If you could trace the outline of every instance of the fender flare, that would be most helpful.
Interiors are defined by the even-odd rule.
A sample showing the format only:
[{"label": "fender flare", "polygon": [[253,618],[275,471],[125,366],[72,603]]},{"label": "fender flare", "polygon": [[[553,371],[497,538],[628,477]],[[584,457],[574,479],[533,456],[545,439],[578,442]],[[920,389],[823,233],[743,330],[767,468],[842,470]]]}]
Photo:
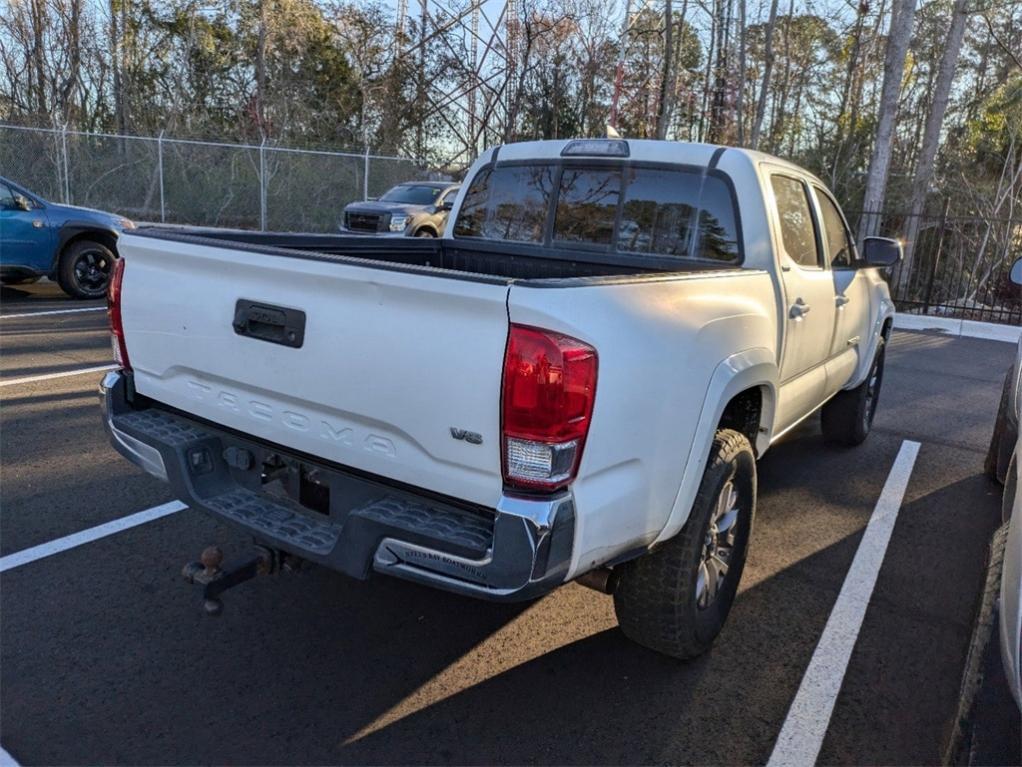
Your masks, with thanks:
[{"label": "fender flare", "polygon": [[884,325],[890,320],[892,329],[895,310],[893,302],[888,298],[883,298],[876,318],[871,328],[868,344],[864,349],[864,353],[860,357],[854,374],[844,389],[853,389],[861,384],[869,373],[879,342],[880,337],[884,335],[885,340],[890,337],[890,329],[884,334]]},{"label": "fender flare", "polygon": [[777,398],[778,367],[774,353],[767,348],[757,347],[733,354],[720,362],[714,370],[709,380],[700,415],[685,463],[679,490],[664,527],[654,541],[653,545],[669,540],[681,530],[688,518],[707,462],[714,435],[726,406],[734,396],[745,390],[758,387],[764,392],[760,418],[761,430],[753,447],[760,456],[769,445],[772,435]]},{"label": "fender flare", "polygon": [[57,242],[53,255],[50,270],[50,274],[55,273],[60,256],[69,242],[82,235],[98,235],[100,241],[112,240],[115,244],[119,233],[111,227],[105,227],[89,221],[78,221],[70,220],[61,225],[57,234]]}]

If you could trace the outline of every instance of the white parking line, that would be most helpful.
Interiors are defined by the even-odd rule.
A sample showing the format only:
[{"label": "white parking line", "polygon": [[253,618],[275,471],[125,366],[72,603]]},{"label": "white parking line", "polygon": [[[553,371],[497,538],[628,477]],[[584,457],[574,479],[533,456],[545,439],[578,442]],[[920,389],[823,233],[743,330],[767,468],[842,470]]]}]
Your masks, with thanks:
[{"label": "white parking line", "polygon": [[116,368],[118,365],[111,364],[81,369],[25,377],[4,381],[0,381],[0,387],[16,385],[40,381],[89,373],[108,371]]},{"label": "white parking line", "polygon": [[185,504],[179,501],[173,501],[130,515],[42,544],[0,558],[0,573],[68,550],[172,514],[186,508]]},{"label": "white parking line", "polygon": [[26,318],[38,316],[53,315],[76,313],[98,311],[106,311],[106,306],[99,307],[91,307],[70,309],[52,310],[14,314],[0,315],[0,319],[11,319]]},{"label": "white parking line", "polygon": [[830,722],[836,700],[874,588],[920,446],[918,442],[905,440],[902,444],[867,526],[843,585],[790,708],[768,763],[768,767],[795,765],[802,767],[815,764]]}]

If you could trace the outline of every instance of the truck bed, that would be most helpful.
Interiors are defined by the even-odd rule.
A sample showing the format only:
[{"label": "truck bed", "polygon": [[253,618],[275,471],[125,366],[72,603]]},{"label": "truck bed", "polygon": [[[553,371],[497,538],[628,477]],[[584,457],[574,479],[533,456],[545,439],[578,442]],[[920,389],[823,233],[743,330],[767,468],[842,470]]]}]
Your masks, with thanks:
[{"label": "truck bed", "polygon": [[722,264],[670,258],[618,254],[564,248],[557,250],[507,242],[465,240],[465,244],[453,240],[403,237],[376,237],[348,235],[260,232],[238,230],[146,227],[135,231],[135,235],[199,244],[226,244],[238,250],[316,259],[349,261],[365,265],[366,260],[398,270],[436,269],[461,273],[473,279],[505,283],[509,281],[620,276],[684,271],[721,270]]}]

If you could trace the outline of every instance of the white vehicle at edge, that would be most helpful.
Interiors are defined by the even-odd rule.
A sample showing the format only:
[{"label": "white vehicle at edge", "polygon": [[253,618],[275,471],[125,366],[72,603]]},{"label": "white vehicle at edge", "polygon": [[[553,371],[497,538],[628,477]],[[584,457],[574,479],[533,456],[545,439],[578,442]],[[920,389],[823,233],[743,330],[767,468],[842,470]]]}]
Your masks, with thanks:
[{"label": "white vehicle at edge", "polygon": [[[1017,704],[1022,708],[1022,490],[1022,429],[1017,434],[1015,447],[1006,478],[1003,501],[1003,519],[1010,525],[1005,546],[999,596],[999,629],[1001,654],[1009,688]],[[1019,423],[1019,417],[1022,413],[1022,338],[1020,338],[1015,361],[1007,383],[1011,395],[1006,404],[1013,412],[1015,425]],[[1022,285],[1022,258],[1014,263],[1010,275],[1015,285]],[[1005,418],[1008,413],[998,413],[998,419]]]},{"label": "white vehicle at edge", "polygon": [[574,578],[612,593],[622,630],[641,644],[679,658],[704,651],[720,631],[737,591],[755,508],[756,461],[776,439],[821,408],[825,437],[849,445],[866,439],[875,411],[894,308],[879,270],[901,258],[898,242],[868,237],[859,256],[840,210],[821,181],[792,164],[753,151],[704,145],[648,141],[578,140],[513,144],[485,151],[467,175],[443,239],[430,241],[266,234],[193,235],[142,230],[125,236],[111,299],[111,324],[122,370],[108,375],[102,387],[106,423],[117,450],[171,485],[184,501],[241,527],[268,547],[362,578],[380,572],[486,599],[532,598]]}]

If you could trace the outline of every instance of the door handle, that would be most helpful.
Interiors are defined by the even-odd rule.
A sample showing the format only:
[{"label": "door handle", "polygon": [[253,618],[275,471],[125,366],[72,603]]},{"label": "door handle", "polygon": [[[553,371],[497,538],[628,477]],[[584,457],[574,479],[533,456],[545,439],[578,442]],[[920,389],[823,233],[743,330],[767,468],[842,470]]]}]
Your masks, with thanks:
[{"label": "door handle", "polygon": [[840,308],[850,303],[850,298],[843,295],[837,295],[835,299],[836,306]]},{"label": "door handle", "polygon": [[34,219],[32,222],[32,226],[35,228],[39,229],[43,228],[44,224],[43,220],[39,219]]},{"label": "door handle", "polygon": [[796,320],[801,319],[810,312],[811,307],[800,298],[798,298],[795,303],[790,307],[789,316],[790,318]]}]

